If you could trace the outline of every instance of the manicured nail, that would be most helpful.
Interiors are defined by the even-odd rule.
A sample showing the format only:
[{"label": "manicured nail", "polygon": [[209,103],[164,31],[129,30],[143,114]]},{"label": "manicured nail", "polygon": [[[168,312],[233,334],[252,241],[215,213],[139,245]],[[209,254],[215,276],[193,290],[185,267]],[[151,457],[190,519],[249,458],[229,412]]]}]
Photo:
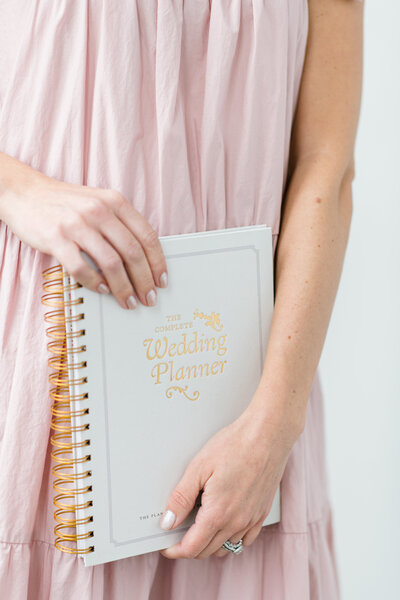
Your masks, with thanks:
[{"label": "manicured nail", "polygon": [[109,288],[106,284],[102,283],[100,283],[97,289],[101,293],[106,294],[110,293],[110,289]]},{"label": "manicured nail", "polygon": [[167,287],[168,283],[168,277],[166,272],[163,272],[160,277],[160,286],[163,288]]},{"label": "manicured nail", "polygon": [[137,305],[137,302],[134,296],[132,295],[128,297],[126,303],[129,309],[135,309]]},{"label": "manicured nail", "polygon": [[173,525],[176,519],[176,516],[174,512],[170,510],[167,510],[162,516],[160,522],[160,527],[165,530],[166,530],[170,529]]},{"label": "manicured nail", "polygon": [[147,302],[149,306],[153,306],[156,305],[157,299],[155,290],[152,289],[147,293],[146,298]]}]

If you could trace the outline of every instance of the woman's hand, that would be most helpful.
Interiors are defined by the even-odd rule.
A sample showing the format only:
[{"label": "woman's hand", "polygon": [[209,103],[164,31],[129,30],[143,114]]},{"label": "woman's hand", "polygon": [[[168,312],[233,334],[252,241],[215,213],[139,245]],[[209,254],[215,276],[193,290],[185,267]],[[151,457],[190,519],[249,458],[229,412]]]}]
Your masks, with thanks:
[{"label": "woman's hand", "polygon": [[[243,545],[248,546],[255,540],[270,509],[292,447],[301,430],[288,425],[284,418],[276,415],[273,421],[266,419],[262,411],[251,404],[235,421],[217,432],[203,447],[189,463],[180,481],[170,496],[166,508],[177,516],[169,530],[179,526],[192,510],[198,495],[202,489],[201,505],[196,514],[195,521],[179,543],[160,551],[166,558],[206,558],[211,555],[224,556],[230,552],[220,547],[227,540],[236,542],[243,537]],[[169,512],[165,520],[171,525],[171,516]]]},{"label": "woman's hand", "polygon": [[[156,286],[167,287],[167,269],[165,259],[157,233],[143,216],[116,190],[70,184],[54,179],[7,155],[0,153],[0,217],[23,242],[40,251],[54,256],[77,281],[91,290],[107,293],[111,290],[120,305],[125,308],[136,308],[137,296],[144,305],[155,305],[157,298]],[[100,269],[101,273],[92,268],[79,251],[84,250],[94,261]]]}]

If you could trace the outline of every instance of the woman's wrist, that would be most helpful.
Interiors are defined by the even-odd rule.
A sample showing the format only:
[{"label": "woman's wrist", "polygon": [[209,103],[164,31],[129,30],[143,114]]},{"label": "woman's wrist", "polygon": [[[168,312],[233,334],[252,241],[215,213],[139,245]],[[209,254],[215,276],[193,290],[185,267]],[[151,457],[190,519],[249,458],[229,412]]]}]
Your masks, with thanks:
[{"label": "woman's wrist", "polygon": [[27,184],[32,186],[32,181],[44,175],[34,169],[29,165],[7,154],[0,152],[0,220],[7,223],[10,218],[11,207],[13,203],[13,198],[16,194],[20,193]]},{"label": "woman's wrist", "polygon": [[268,383],[263,380],[261,380],[245,412],[250,416],[253,421],[257,423],[257,427],[261,433],[274,431],[278,435],[285,439],[291,446],[304,430],[307,404],[307,398],[299,399],[294,400],[288,392],[282,385],[273,385],[273,382]]}]

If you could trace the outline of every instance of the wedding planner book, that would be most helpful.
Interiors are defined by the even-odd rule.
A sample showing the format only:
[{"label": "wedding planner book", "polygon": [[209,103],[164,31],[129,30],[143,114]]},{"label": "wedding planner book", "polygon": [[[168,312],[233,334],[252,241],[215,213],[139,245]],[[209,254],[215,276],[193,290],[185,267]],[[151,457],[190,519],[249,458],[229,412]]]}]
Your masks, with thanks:
[{"label": "wedding planner book", "polygon": [[[86,565],[94,565],[165,548],[179,542],[192,523],[201,501],[201,491],[190,514],[176,530],[163,531],[158,523],[171,493],[181,478],[188,463],[214,433],[237,418],[251,401],[262,373],[273,310],[273,265],[271,229],[266,224],[159,237],[168,267],[168,287],[158,290],[157,305],[150,307],[139,304],[135,310],[123,310],[112,295],[99,294],[81,286],[58,265],[44,271],[42,304],[53,308],[45,313],[47,326],[52,406],[52,433],[56,546],[61,550],[82,555]],[[263,525],[280,521],[280,490],[278,486],[271,509]]]}]

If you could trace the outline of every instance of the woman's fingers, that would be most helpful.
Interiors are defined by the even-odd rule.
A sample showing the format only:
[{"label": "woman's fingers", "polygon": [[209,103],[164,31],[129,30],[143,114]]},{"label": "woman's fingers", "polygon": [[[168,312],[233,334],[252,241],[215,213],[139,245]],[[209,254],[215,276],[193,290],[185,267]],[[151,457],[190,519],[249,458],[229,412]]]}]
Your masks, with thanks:
[{"label": "woman's fingers", "polygon": [[[68,272],[77,281],[89,289],[100,292],[105,290],[104,285],[106,284],[122,307],[131,308],[127,302],[130,297],[133,309],[136,305],[132,285],[128,277],[121,258],[118,253],[103,237],[96,228],[90,225],[85,217],[89,215],[98,214],[98,203],[92,199],[88,199],[84,210],[81,214],[71,210],[65,216],[62,222],[57,228],[57,234],[52,252],[60,261]],[[93,269],[79,251],[84,250],[102,272],[100,273]]]},{"label": "woman's fingers", "polygon": [[[157,293],[153,276],[150,266],[142,246],[133,234],[126,228],[125,224],[111,213],[109,219],[100,225],[100,232],[107,240],[117,252],[122,259],[123,265],[139,299],[145,305],[152,306],[156,304],[157,298]],[[107,277],[103,270],[104,275]]]},{"label": "woman's fingers", "polygon": [[200,559],[206,558],[212,554],[220,557],[225,556],[229,553],[231,553],[230,551],[222,547],[223,543],[228,540],[233,543],[237,542],[242,539],[247,530],[247,528],[232,534],[232,529],[226,529],[218,531],[207,547],[202,550],[195,558]]},{"label": "woman's fingers", "polygon": [[243,542],[243,546],[249,546],[258,536],[262,528],[262,524],[265,518],[264,516],[263,518],[253,525],[249,524],[241,529],[236,529],[234,533],[232,533],[235,528],[234,526],[226,527],[217,531],[214,536],[209,542],[195,557],[197,559],[203,559],[213,554],[219,557],[223,557],[230,553],[230,551],[222,547],[223,543],[228,540],[236,544],[241,538]]},{"label": "woman's fingers", "polygon": [[[76,232],[74,237],[77,245],[89,255],[99,268],[101,272],[100,277],[105,281],[112,293],[123,308],[135,308],[137,304],[137,298],[123,261],[119,253],[100,233],[93,229],[87,227]],[[84,285],[100,292],[97,285],[95,289],[86,284],[88,273],[86,271],[81,274],[81,279],[76,279]]]},{"label": "woman's fingers", "polygon": [[188,530],[180,542],[160,551],[166,558],[196,558],[210,543],[220,531],[219,523],[220,519],[210,518],[209,515],[205,516],[204,508],[200,507],[196,515],[195,521]]},{"label": "woman's fingers", "polygon": [[243,539],[243,546],[248,546],[253,543],[260,533],[262,528],[265,517],[262,517],[264,518],[252,527],[244,534]]},{"label": "woman's fingers", "polygon": [[126,226],[138,241],[142,248],[148,262],[155,284],[159,287],[166,287],[167,283],[167,267],[165,258],[157,232],[152,227],[142,214],[138,211],[125,199],[123,195],[114,190],[103,190],[102,193],[107,203],[112,209],[115,214]]},{"label": "woman's fingers", "polygon": [[65,268],[68,273],[77,281],[89,289],[107,294],[108,289],[105,283],[104,277],[89,265],[82,255],[79,247],[74,241],[59,239],[57,245],[53,251],[54,255]]},{"label": "woman's fingers", "polygon": [[[109,250],[102,264],[98,264],[108,282],[113,293],[119,301],[126,293],[126,277],[121,277],[121,269],[125,268],[127,276],[135,291],[137,296],[144,305],[153,306],[157,303],[157,294],[156,285],[167,287],[167,269],[165,259],[157,233],[140,213],[130,205],[123,195],[114,190],[105,190],[99,189],[96,196],[87,196],[79,209],[81,217],[91,229],[99,232],[117,253],[120,260]],[[107,272],[102,267],[106,261]],[[108,281],[109,276],[115,281]],[[119,292],[113,292],[117,287]],[[80,245],[82,240],[77,240]]]},{"label": "woman's fingers", "polygon": [[222,515],[218,518],[211,518],[210,514],[206,511],[202,511],[202,506],[197,513],[195,522],[189,529],[185,535],[179,543],[160,551],[166,558],[192,558],[201,559],[206,558],[213,554],[220,557],[226,556],[230,551],[222,548],[222,544],[228,540],[234,543],[243,540],[243,546],[249,546],[257,537],[261,530],[264,517],[253,525],[251,520],[245,525],[243,525],[247,518],[243,517],[236,520],[236,523],[232,521],[227,522]]},{"label": "woman's fingers", "polygon": [[200,507],[195,519],[195,523],[189,528],[181,542],[161,551],[163,555],[169,558],[191,558],[202,559],[214,554],[218,556],[223,556],[230,551],[221,548],[222,544],[229,539],[232,543],[240,540],[248,531],[252,531],[254,528],[251,522],[246,517],[242,517],[234,521],[230,521],[222,514],[219,515],[213,511],[213,515],[209,512]]}]

